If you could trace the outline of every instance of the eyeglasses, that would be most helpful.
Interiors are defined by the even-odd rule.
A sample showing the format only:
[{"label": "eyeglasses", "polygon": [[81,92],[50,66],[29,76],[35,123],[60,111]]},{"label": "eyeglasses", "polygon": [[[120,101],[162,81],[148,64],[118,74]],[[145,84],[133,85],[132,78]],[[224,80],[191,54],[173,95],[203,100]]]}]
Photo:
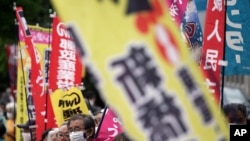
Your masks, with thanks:
[{"label": "eyeglasses", "polygon": [[69,134],[67,133],[60,133],[60,131],[57,135],[57,137],[62,138],[64,137],[69,138]]},{"label": "eyeglasses", "polygon": [[85,128],[75,127],[73,128],[69,128],[68,131],[70,133],[79,131],[83,131],[84,129]]}]

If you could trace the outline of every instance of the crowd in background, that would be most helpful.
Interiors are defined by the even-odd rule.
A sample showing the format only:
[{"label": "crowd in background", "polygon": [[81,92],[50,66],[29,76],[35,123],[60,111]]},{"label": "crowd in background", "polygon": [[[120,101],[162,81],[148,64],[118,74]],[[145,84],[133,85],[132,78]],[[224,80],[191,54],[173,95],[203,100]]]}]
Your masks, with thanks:
[{"label": "crowd in background", "polygon": [[[104,107],[100,106],[96,103],[96,94],[92,91],[86,91],[84,96],[86,100],[87,105],[93,115],[80,114],[74,115],[67,121],[60,125],[56,128],[51,128],[44,131],[41,138],[41,141],[97,141],[95,140],[97,129],[102,119]],[[36,121],[28,120],[25,124],[21,125],[15,125],[15,102],[13,97],[11,96],[9,87],[6,90],[0,93],[0,141],[15,141],[15,127],[22,129],[22,136],[24,141],[36,141]],[[247,115],[246,105],[239,103],[231,103],[223,106],[223,111],[229,124],[248,124]],[[127,136],[125,132],[121,132],[114,139],[114,141],[130,141],[129,137]]]}]

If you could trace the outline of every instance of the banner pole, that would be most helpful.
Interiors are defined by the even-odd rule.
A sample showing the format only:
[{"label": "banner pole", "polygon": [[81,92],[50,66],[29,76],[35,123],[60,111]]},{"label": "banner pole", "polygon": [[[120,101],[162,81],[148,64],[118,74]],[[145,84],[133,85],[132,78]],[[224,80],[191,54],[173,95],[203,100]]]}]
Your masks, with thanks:
[{"label": "banner pole", "polygon": [[[48,73],[49,75],[50,61],[50,52],[49,50],[48,61],[48,69],[44,71],[46,71],[45,74],[47,74],[47,79],[45,79],[45,89],[46,91],[45,98],[46,102],[45,100],[45,107],[46,105],[45,110],[46,110],[45,113],[45,119],[46,121],[44,123],[45,127],[44,125],[45,130],[47,129],[48,113],[47,115],[48,109],[48,97],[49,99],[48,95],[50,94],[49,92],[49,86],[48,88],[49,81],[48,83],[49,79],[49,77]],[[51,14],[53,10],[51,9],[49,9],[49,38],[48,45],[48,49],[51,50],[51,31],[52,25],[51,27],[52,21],[52,19],[55,17],[51,16]]]},{"label": "banner pole", "polygon": [[108,109],[108,104],[106,104],[104,108],[104,111],[103,111],[101,120],[97,128],[97,130],[95,134],[95,137],[93,138],[97,138],[102,124],[105,116],[106,115],[107,107]]},{"label": "banner pole", "polygon": [[[223,65],[222,64],[222,67],[221,78],[222,76],[221,81],[222,79],[221,84],[221,90],[220,101],[220,105],[222,111],[223,109],[224,101],[223,103],[224,97],[224,83],[225,79],[224,81],[225,70],[225,66]],[[225,42],[226,36],[226,24],[224,27],[224,38],[223,42],[224,40],[224,44],[223,53],[224,51],[223,55],[223,59],[225,62],[225,48],[226,40]],[[225,2],[225,15],[227,15],[227,0],[223,1]],[[226,16],[224,16],[224,23],[226,23]]]}]

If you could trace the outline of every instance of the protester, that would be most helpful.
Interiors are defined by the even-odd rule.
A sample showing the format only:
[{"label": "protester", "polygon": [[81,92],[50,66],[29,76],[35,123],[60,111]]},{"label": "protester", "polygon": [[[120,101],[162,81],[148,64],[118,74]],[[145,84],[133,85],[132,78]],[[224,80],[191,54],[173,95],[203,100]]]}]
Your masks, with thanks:
[{"label": "protester", "polygon": [[70,141],[68,130],[67,126],[67,122],[65,122],[59,127],[59,131],[57,135],[58,139],[58,141]]},{"label": "protester", "polygon": [[17,127],[22,129],[22,136],[24,141],[36,141],[36,124],[34,120],[28,120],[25,124],[17,125]]},{"label": "protester", "polygon": [[226,105],[223,107],[223,110],[227,119],[230,124],[247,124],[247,117],[246,106],[243,104],[235,103],[231,103]]},{"label": "protester", "polygon": [[50,132],[49,130],[48,137],[48,141],[58,141],[58,136],[57,135],[59,131],[59,129],[57,128],[53,128]]},{"label": "protester", "polygon": [[119,134],[114,138],[114,141],[133,141],[123,132]]},{"label": "protester", "polygon": [[97,128],[102,118],[104,109],[98,108],[100,107],[96,107],[92,109],[92,114],[94,118],[96,126]]},{"label": "protester", "polygon": [[68,121],[68,123],[67,125],[71,141],[94,141],[95,129],[95,123],[93,118],[92,117],[92,116],[84,114],[75,114],[77,115],[73,115]]},{"label": "protester", "polygon": [[6,127],[6,131],[7,129],[5,136],[4,135],[5,141],[15,141],[15,104],[14,102],[10,102],[6,104],[6,114],[7,112],[6,116],[7,114]]}]

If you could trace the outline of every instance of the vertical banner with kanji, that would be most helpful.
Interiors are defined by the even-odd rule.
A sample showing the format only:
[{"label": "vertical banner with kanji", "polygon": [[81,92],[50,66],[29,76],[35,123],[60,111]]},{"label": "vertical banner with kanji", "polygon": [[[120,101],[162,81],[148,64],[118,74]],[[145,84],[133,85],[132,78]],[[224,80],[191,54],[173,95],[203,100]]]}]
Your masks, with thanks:
[{"label": "vertical banner with kanji", "polygon": [[68,90],[58,89],[52,94],[50,95],[53,108],[56,120],[57,125],[59,125],[59,126],[70,118],[72,115],[77,114],[83,113],[86,114],[90,114],[90,112],[89,112],[82,93],[78,88],[74,87],[73,87]]},{"label": "vertical banner with kanji", "polygon": [[56,89],[61,88],[67,88],[82,84],[81,83],[82,73],[83,64],[82,66],[81,58],[78,53],[74,42],[71,36],[69,31],[66,28],[63,22],[60,21],[59,17],[55,17],[53,20],[53,29],[52,34],[53,38],[52,43],[52,47],[50,64],[50,68],[49,81],[49,88],[53,93]]},{"label": "vertical banner with kanji", "polygon": [[[72,87],[79,89],[81,82],[83,65],[82,64],[81,58],[78,53],[74,42],[72,37],[70,33],[66,28],[63,22],[61,22],[59,17],[54,17],[53,21],[52,32],[52,48],[50,58],[49,79],[49,89],[51,93],[51,98],[53,109],[55,114],[55,118],[58,126],[67,119],[72,116],[73,113],[79,113],[80,111],[72,109],[66,106],[58,106],[57,102],[59,97],[59,99],[65,95],[64,89],[68,89]],[[87,108],[85,109],[81,109],[82,113],[86,113],[88,112]],[[87,107],[86,105],[85,101],[81,100],[82,106]],[[77,94],[82,95],[81,91],[77,90]],[[65,97],[64,100],[69,100],[68,97]],[[64,112],[58,112],[62,110]]]},{"label": "vertical banner with kanji", "polygon": [[160,0],[142,1],[131,0],[117,1],[99,1],[77,0],[73,2],[69,0],[51,0],[62,19],[72,31],[76,33],[85,51],[85,64],[93,70],[99,82],[98,89],[110,105],[116,112],[120,118],[125,131],[135,140],[141,141],[190,140],[212,141],[228,140],[228,130],[226,124],[219,112],[219,107],[213,102],[204,85],[202,76],[197,66],[191,59],[184,43],[180,36],[180,32],[172,20],[169,14],[167,5]]},{"label": "vertical banner with kanji", "polygon": [[[49,60],[45,57],[48,51],[48,46],[50,38],[49,29],[44,28],[36,26],[27,26],[27,31],[29,32],[32,44],[27,45],[27,37],[21,28],[19,28],[19,40],[22,41],[20,45],[22,46],[22,51],[20,57],[18,69],[22,69],[17,73],[19,74],[18,79],[19,77],[18,85],[22,85],[27,91],[19,91],[22,93],[23,97],[20,99],[22,104],[21,109],[29,108],[27,112],[21,110],[22,116],[25,120],[20,122],[25,123],[28,119],[32,119],[36,121],[37,129],[36,127],[37,133],[37,139],[41,138],[43,131],[47,128],[51,128],[55,126],[53,119],[48,121],[46,115],[53,111],[47,108],[47,104],[46,99],[50,97],[45,93],[45,83],[39,83],[40,81],[44,82],[46,81],[44,76],[46,76],[48,72],[46,68],[47,64]],[[34,46],[36,54],[40,58],[39,62],[39,66],[41,75],[39,76],[39,80],[33,82],[32,77],[33,69],[37,69],[37,67],[33,67],[32,62],[32,57],[30,57],[29,47]],[[38,91],[40,89],[33,89],[35,85],[39,85],[43,89],[40,94]],[[25,94],[27,97],[27,107],[26,105]],[[21,62],[28,62],[22,66]]]},{"label": "vertical banner with kanji", "polygon": [[[30,80],[28,76],[29,76],[30,71],[30,67],[31,63],[30,62],[30,58],[25,46],[24,40],[20,39],[19,42],[20,42],[20,46],[18,46],[17,53],[17,79],[16,83],[17,87],[16,94],[16,101],[17,105],[16,112],[16,119],[15,123],[18,124],[25,124],[28,119],[28,108],[30,109],[31,114],[29,114],[30,117],[32,118],[35,114],[34,109],[33,101],[34,100],[30,99],[31,100],[26,102],[26,96],[31,97],[33,97],[27,92],[29,92],[28,89]],[[21,130],[18,128],[17,127],[15,131],[16,135],[16,140],[21,141],[23,140],[21,134]],[[27,102],[31,102],[32,103],[27,103]]]},{"label": "vertical banner with kanji", "polygon": [[204,73],[205,77],[205,82],[208,87],[211,94],[212,98],[214,98],[215,102],[219,104],[220,100],[220,94],[221,74],[220,76],[221,70],[221,66],[223,62],[224,48],[224,43],[225,21],[225,5],[223,0],[221,1],[208,1],[208,5],[206,13],[205,29],[204,36],[204,45],[202,49],[201,65],[201,69]]},{"label": "vertical banner with kanji", "polygon": [[227,9],[226,14],[227,12],[226,23],[226,38],[225,47],[225,59],[228,63],[228,64],[225,68],[225,75],[250,75],[250,63],[249,59],[250,53],[250,37],[249,39],[250,33],[250,20],[249,22],[250,16],[250,1],[248,0],[227,0]]}]

